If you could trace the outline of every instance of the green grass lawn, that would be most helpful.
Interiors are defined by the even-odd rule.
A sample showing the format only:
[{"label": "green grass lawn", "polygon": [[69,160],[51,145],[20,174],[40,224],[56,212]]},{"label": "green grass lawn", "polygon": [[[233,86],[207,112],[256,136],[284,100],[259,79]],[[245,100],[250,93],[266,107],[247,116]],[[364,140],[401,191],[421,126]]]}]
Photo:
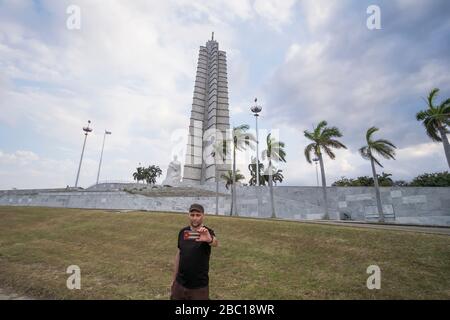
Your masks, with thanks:
[{"label": "green grass lawn", "polygon": [[[450,299],[450,236],[282,221],[275,221],[215,216],[207,216],[205,224],[214,229],[220,242],[219,247],[212,249],[210,268],[210,299],[430,299]],[[174,257],[177,249],[177,236],[179,229],[188,224],[187,214],[131,212],[124,213],[93,210],[21,207],[0,207],[0,288],[10,288],[16,292],[36,297],[66,299],[167,299],[172,275]],[[66,268],[70,265],[78,265],[81,269],[81,290],[68,290]],[[367,290],[367,267],[374,264],[381,268],[381,290]]]}]

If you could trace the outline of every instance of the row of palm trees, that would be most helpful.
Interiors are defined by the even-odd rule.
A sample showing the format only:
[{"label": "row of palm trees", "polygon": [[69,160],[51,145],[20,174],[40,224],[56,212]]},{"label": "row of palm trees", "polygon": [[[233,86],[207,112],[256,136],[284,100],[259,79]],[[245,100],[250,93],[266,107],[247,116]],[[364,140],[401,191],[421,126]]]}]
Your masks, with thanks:
[{"label": "row of palm trees", "polygon": [[[307,162],[312,163],[311,156],[314,155],[318,158],[321,172],[325,214],[323,219],[329,219],[329,213],[327,197],[325,171],[323,159],[323,154],[327,154],[333,161],[336,157],[332,149],[348,149],[343,143],[336,139],[343,136],[338,127],[327,127],[327,121],[322,121],[310,132],[305,129],[304,136],[313,142],[307,145],[304,151]],[[365,160],[370,160],[376,193],[376,199],[380,222],[384,222],[378,179],[376,171],[375,164],[383,167],[376,156],[379,155],[387,159],[394,159],[396,146],[391,142],[385,139],[373,140],[373,134],[380,129],[372,127],[367,130],[365,138],[366,144],[359,149],[360,154]]]},{"label": "row of palm trees", "polygon": [[[211,154],[214,158],[216,171],[216,214],[218,214],[218,204],[219,182],[221,178],[227,181],[226,187],[231,186],[231,200],[230,215],[238,215],[236,201],[236,185],[237,181],[243,179],[243,176],[236,167],[236,155],[237,151],[243,151],[249,148],[254,149],[256,141],[255,135],[247,131],[251,128],[246,124],[244,124],[233,128],[230,141],[225,139],[216,141],[213,146],[213,150]],[[267,160],[268,166],[264,175],[268,177],[266,180],[269,186],[271,203],[271,217],[276,218],[273,191],[274,174],[277,175],[275,180],[282,178],[280,171],[275,168],[274,164],[280,162],[286,162],[285,142],[277,141],[269,132],[266,138],[266,149],[261,152],[261,156],[263,160]],[[226,173],[219,177],[219,172],[217,164],[219,158],[222,164],[226,160],[229,153],[229,146],[232,150],[232,168],[231,172]],[[261,180],[259,184],[264,184],[265,180]]]},{"label": "row of palm trees", "polygon": [[[429,94],[426,100],[427,104],[427,109],[420,111],[416,114],[416,119],[422,122],[429,137],[434,141],[443,143],[445,153],[449,168],[450,166],[450,148],[447,136],[449,132],[450,120],[450,99],[446,99],[437,105],[433,104],[439,91],[439,88],[434,88]],[[321,172],[325,212],[324,218],[329,219],[326,185],[325,172],[323,161],[323,153],[326,153],[331,159],[335,159],[335,155],[332,150],[332,148],[340,149],[341,148],[347,149],[347,147],[336,139],[343,136],[337,127],[327,128],[327,121],[321,121],[312,132],[304,131],[305,137],[314,141],[305,148],[305,155],[307,162],[312,163],[311,156],[312,152],[319,160]],[[376,127],[370,127],[367,131],[365,136],[366,144],[359,149],[360,155],[365,159],[370,161],[374,183],[377,207],[380,222],[384,222],[384,217],[381,200],[378,178],[376,171],[376,165],[383,167],[376,156],[380,156],[386,159],[395,159],[395,152],[396,146],[388,140],[384,139],[374,139],[373,136],[379,129]]]},{"label": "row of palm trees", "polygon": [[[264,172],[264,164],[259,161],[259,186],[266,186],[269,180],[269,176],[267,172],[268,171]],[[251,176],[248,182],[248,184],[244,184],[244,186],[248,185],[252,186],[256,186],[257,183],[256,178],[256,163],[252,162],[248,166]],[[232,170],[228,170],[219,177],[225,182],[225,186],[228,191],[233,182],[233,175]],[[275,185],[282,182],[285,176],[282,173],[283,170],[278,169],[272,173],[272,180]],[[236,182],[239,183],[245,180],[245,176],[237,168],[235,178]],[[251,159],[254,161],[254,158]]]},{"label": "row of palm trees", "polygon": [[[315,155],[319,160],[321,173],[325,212],[324,219],[329,219],[329,214],[327,196],[325,171],[323,159],[323,153],[327,154],[331,159],[335,159],[335,155],[332,148],[341,148],[348,149],[345,145],[336,139],[342,137],[342,134],[337,127],[327,127],[327,121],[322,121],[310,132],[306,130],[304,132],[305,137],[313,141],[305,149],[305,157],[308,162],[312,163],[312,155]],[[236,152],[245,150],[248,147],[254,150],[255,137],[247,131],[250,127],[247,125],[242,125],[237,127],[233,128],[232,135],[231,144],[233,155],[233,167],[231,171],[224,174],[220,177],[226,181],[226,187],[231,186],[231,206],[230,215],[238,215],[236,203],[236,182],[245,178],[236,168]],[[359,149],[361,156],[366,159],[371,161],[372,169],[376,191],[377,207],[380,214],[380,220],[384,221],[378,182],[375,166],[375,163],[382,167],[381,162],[374,156],[377,154],[389,159],[390,158],[394,159],[395,151],[395,146],[390,141],[383,139],[373,140],[372,135],[379,129],[375,127],[370,127],[366,134],[366,140],[367,144]],[[263,160],[267,160],[268,166],[264,176],[268,176],[267,182],[269,186],[271,209],[271,217],[276,219],[276,214],[273,190],[273,184],[274,180],[273,175],[280,172],[274,166],[274,162],[286,162],[286,158],[285,143],[277,140],[269,133],[266,138],[266,149],[262,151],[261,155]],[[222,140],[214,144],[212,155],[216,161],[216,157],[220,156],[223,162],[226,158],[228,151],[228,140]],[[218,200],[219,180],[217,162],[216,162],[216,215],[218,212]]]},{"label": "row of palm trees", "polygon": [[[250,178],[247,185],[254,186],[257,184],[259,179],[259,185],[265,186],[269,180],[269,176],[266,170],[264,170],[264,164],[258,160],[258,168],[256,164],[257,159],[255,157],[251,157],[251,163],[247,166],[250,173]],[[280,169],[276,170],[274,169],[272,173],[272,180],[275,185],[282,182],[285,176],[281,173],[284,171]],[[257,174],[260,177],[257,180]]]},{"label": "row of palm trees", "polygon": [[[323,219],[330,219],[329,214],[326,185],[326,179],[323,155],[326,154],[332,161],[336,156],[332,149],[348,149],[345,145],[337,139],[343,137],[338,127],[328,127],[328,123],[324,120],[314,127],[312,131],[304,130],[304,136],[312,142],[306,146],[304,152],[307,162],[312,163],[312,156],[317,157],[320,165],[325,214]],[[449,167],[450,167],[450,148],[447,136],[449,132],[450,98],[435,106],[435,100],[440,89],[434,88],[429,94],[426,100],[427,104],[427,109],[420,111],[416,114],[416,119],[422,122],[428,135],[433,141],[442,142]],[[395,159],[395,152],[396,146],[387,139],[376,139],[372,136],[380,129],[373,126],[367,130],[365,137],[365,145],[359,148],[360,155],[365,159],[370,161],[374,183],[377,207],[380,223],[384,221],[378,178],[376,171],[376,165],[383,167],[379,159],[380,155],[384,159]],[[236,152],[244,150],[248,147],[254,149],[255,137],[248,132],[249,126],[245,124],[233,128],[231,143],[233,158],[233,166],[228,181],[232,188],[231,210],[230,215],[238,215],[236,205],[236,181],[243,177],[236,169]],[[276,217],[273,193],[273,174],[278,171],[274,168],[274,163],[286,161],[285,143],[275,140],[270,133],[266,138],[266,149],[262,151],[262,159],[268,162],[267,172],[270,195],[272,218]],[[226,140],[216,141],[212,155],[215,160],[219,157],[224,161],[227,156],[230,142]],[[218,211],[218,196],[219,182],[218,169],[216,164],[216,215]],[[222,178],[227,179],[226,175]]]}]

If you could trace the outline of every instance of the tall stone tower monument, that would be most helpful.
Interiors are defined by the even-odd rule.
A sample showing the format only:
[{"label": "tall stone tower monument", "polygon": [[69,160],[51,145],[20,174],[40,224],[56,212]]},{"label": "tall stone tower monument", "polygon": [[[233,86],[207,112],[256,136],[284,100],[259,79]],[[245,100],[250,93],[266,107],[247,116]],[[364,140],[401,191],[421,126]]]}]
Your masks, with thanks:
[{"label": "tall stone tower monument", "polygon": [[[214,33],[212,33],[212,39],[206,42],[206,46],[200,46],[190,120],[189,132],[183,176],[183,183],[192,184],[203,184],[216,181],[216,166],[214,163],[214,159],[211,155],[213,139],[212,136],[216,130],[221,133],[224,139],[226,136],[226,131],[230,129],[229,118],[228,87],[227,76],[226,52],[219,50],[219,43],[214,40]],[[218,176],[231,169],[231,164],[217,164]]]}]

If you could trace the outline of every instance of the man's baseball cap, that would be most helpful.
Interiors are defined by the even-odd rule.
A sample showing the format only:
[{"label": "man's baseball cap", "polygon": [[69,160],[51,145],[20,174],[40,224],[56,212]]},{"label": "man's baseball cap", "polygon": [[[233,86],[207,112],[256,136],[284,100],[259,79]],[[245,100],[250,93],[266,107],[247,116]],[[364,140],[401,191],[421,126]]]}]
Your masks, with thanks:
[{"label": "man's baseball cap", "polygon": [[202,205],[195,203],[191,205],[189,209],[189,212],[196,211],[203,213],[204,213],[204,207]]}]

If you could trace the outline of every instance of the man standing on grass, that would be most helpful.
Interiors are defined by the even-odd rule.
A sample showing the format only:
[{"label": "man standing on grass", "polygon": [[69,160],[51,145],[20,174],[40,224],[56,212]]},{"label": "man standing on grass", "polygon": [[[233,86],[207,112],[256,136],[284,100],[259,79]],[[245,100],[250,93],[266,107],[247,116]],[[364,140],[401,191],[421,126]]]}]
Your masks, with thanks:
[{"label": "man standing on grass", "polygon": [[178,251],[175,258],[175,265],[170,300],[209,300],[209,260],[212,246],[216,247],[218,243],[213,230],[203,225],[204,213],[204,208],[199,204],[193,203],[189,209],[189,215],[190,225],[180,230],[178,237]]}]

